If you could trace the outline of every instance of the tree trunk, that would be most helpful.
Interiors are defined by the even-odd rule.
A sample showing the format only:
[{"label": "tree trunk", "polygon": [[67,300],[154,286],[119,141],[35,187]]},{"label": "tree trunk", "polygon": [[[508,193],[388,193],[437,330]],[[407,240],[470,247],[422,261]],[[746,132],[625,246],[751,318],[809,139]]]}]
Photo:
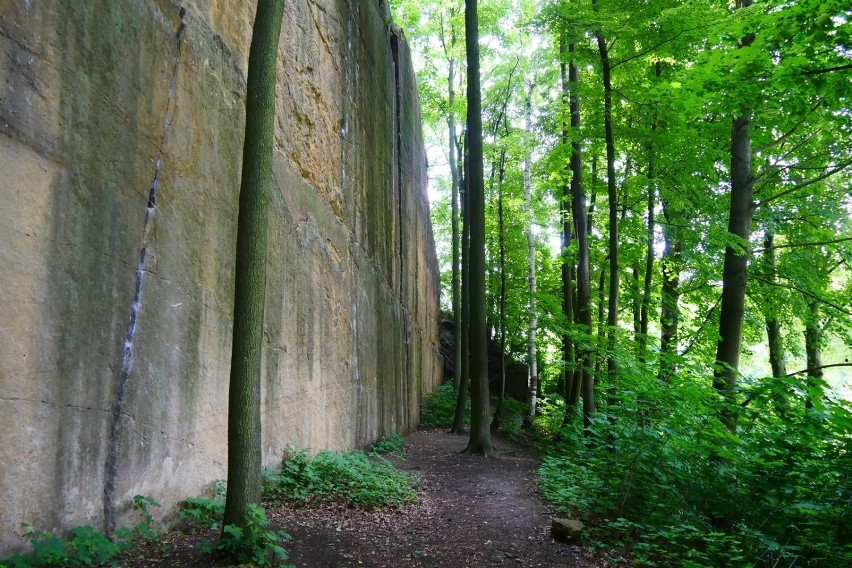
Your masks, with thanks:
[{"label": "tree trunk", "polygon": [[[455,337],[460,343],[460,360],[458,364],[461,369],[461,376],[458,391],[453,426],[449,432],[460,434],[465,433],[465,412],[468,392],[470,363],[469,350],[470,306],[470,272],[469,268],[470,250],[470,226],[469,219],[470,215],[467,185],[467,171],[469,159],[465,155],[462,159],[464,175],[460,179],[460,191],[462,226],[461,249],[461,329],[455,332]],[[465,130],[465,140],[467,140],[467,134]],[[465,144],[464,152],[466,152],[467,144]]]},{"label": "tree trunk", "polygon": [[[649,310],[653,280],[654,260],[655,216],[656,194],[655,149],[652,141],[649,145],[648,168],[647,176],[648,180],[647,199],[647,243],[640,311],[640,324],[638,341],[639,345],[639,361],[645,363],[647,354],[648,331],[649,321]],[[656,131],[657,126],[656,119],[652,127],[652,133]],[[656,66],[658,78],[660,73],[660,66],[659,61]]]},{"label": "tree trunk", "polygon": [[[585,191],[583,185],[582,148],[580,140],[575,138],[572,142],[572,150],[570,164],[572,173],[571,186],[572,213],[574,229],[576,234],[578,253],[576,281],[577,295],[576,309],[577,321],[584,333],[592,335],[592,323],[589,242],[588,240],[591,220],[587,215]],[[590,408],[594,412],[594,377],[592,373],[592,351],[587,348],[579,350],[577,357],[579,362],[576,373],[575,386],[569,396],[569,400],[576,408],[582,384],[584,402],[584,410]],[[569,66],[569,83],[571,126],[575,132],[579,130],[581,118],[579,100],[579,70],[573,56]],[[575,54],[575,43],[570,43],[568,53]]]},{"label": "tree trunk", "polygon": [[[763,302],[768,305],[764,307],[766,311],[765,321],[767,334],[770,363],[773,377],[783,377],[787,374],[784,348],[782,339],[781,324],[778,316],[776,302]],[[763,266],[767,282],[772,283],[776,281],[777,271],[774,242],[774,236],[770,231],[766,231],[764,241]]]},{"label": "tree trunk", "polygon": [[498,180],[498,232],[500,290],[499,305],[500,373],[499,377],[500,385],[497,404],[491,426],[492,433],[498,431],[500,427],[504,408],[506,373],[506,360],[505,356],[506,340],[506,288],[505,255],[504,219],[503,202],[503,185],[505,177],[506,151],[502,149],[500,157],[500,168]]},{"label": "tree trunk", "polygon": [[664,249],[661,264],[662,281],[661,304],[661,327],[660,356],[658,378],[663,381],[669,381],[671,376],[677,369],[677,359],[679,316],[679,309],[678,305],[680,293],[679,284],[681,247],[680,240],[676,238],[671,219],[671,213],[666,201],[662,200],[662,208],[665,221],[663,227]]},{"label": "tree trunk", "polygon": [[751,120],[747,113],[732,120],[731,172],[731,194],[728,232],[739,240],[742,247],[727,245],[723,267],[723,285],[719,329],[714,377],[714,386],[728,402],[729,407],[723,414],[723,421],[730,431],[735,432],[737,417],[732,408],[735,403],[735,392],[741,346],[745,293],[747,280],[748,246],[754,209],[751,140],[749,129]]},{"label": "tree trunk", "polygon": [[[573,262],[569,255],[569,251],[573,232],[570,213],[571,193],[571,184],[564,184],[563,189],[560,210],[562,225],[561,238],[563,309],[564,320],[567,328],[571,327],[575,320],[574,291],[574,273]],[[563,371],[560,393],[566,399],[566,413],[564,419],[566,423],[570,421],[576,409],[576,404],[572,403],[571,393],[578,387],[577,381],[581,380],[581,376],[576,366],[574,343],[568,333],[564,333],[562,337]],[[565,44],[563,39],[560,43],[560,50],[563,55],[560,66],[562,82],[563,100],[571,100],[569,83],[566,79],[566,67],[564,54]],[[563,144],[568,144],[572,138],[567,124],[563,120],[562,139]],[[569,168],[574,179],[573,162],[569,162]]]},{"label": "tree trunk", "polygon": [[[523,174],[524,202],[524,210],[528,223],[526,233],[528,252],[528,277],[529,299],[528,303],[529,317],[528,346],[528,410],[524,422],[526,426],[531,427],[536,416],[538,385],[537,354],[536,344],[537,324],[537,301],[536,297],[537,287],[535,240],[533,230],[534,222],[531,202],[532,198],[531,175],[531,152],[525,155]],[[530,136],[532,125],[532,97],[535,86],[534,80],[529,90],[525,107],[525,132]]]},{"label": "tree trunk", "polygon": [[454,357],[453,382],[455,389],[459,392],[461,381],[461,341],[459,341],[459,334],[462,323],[461,307],[460,272],[459,189],[460,182],[456,154],[456,128],[454,106],[455,94],[454,90],[455,74],[455,59],[449,58],[448,93],[449,109],[447,119],[449,135],[449,157],[452,185],[451,191],[452,231],[452,302],[454,329]]},{"label": "tree trunk", "polygon": [[[609,210],[609,236],[608,240],[609,248],[609,273],[607,331],[607,374],[609,382],[609,388],[614,388],[616,382],[617,368],[615,353],[616,335],[618,323],[619,289],[619,245],[618,204],[616,184],[614,136],[612,117],[612,99],[611,70],[607,45],[601,32],[596,34],[601,61],[604,92],[604,117],[607,163],[607,179]],[[593,406],[590,411],[594,411]]]},{"label": "tree trunk", "polygon": [[491,416],[488,377],[486,313],[485,292],[485,209],[483,167],[482,116],[479,60],[477,0],[467,0],[465,6],[465,21],[468,75],[467,93],[468,97],[468,138],[469,144],[468,189],[470,204],[470,359],[471,383],[471,419],[470,438],[466,451],[470,453],[494,454],[490,432],[490,420]]},{"label": "tree trunk", "polygon": [[226,504],[223,524],[246,528],[249,504],[259,504],[261,500],[261,426],[260,397],[265,297],[267,236],[269,195],[273,181],[272,166],[274,143],[276,68],[284,0],[260,1],[257,7],[249,56],[246,103],[246,122],[239,203],[235,275],[234,321],[231,371],[229,389],[228,434],[228,471]]},{"label": "tree trunk", "polygon": [[814,400],[820,398],[824,373],[822,366],[821,355],[822,331],[820,327],[819,304],[812,300],[808,302],[809,312],[805,324],[805,344],[807,373],[806,378],[806,408],[813,408]]}]

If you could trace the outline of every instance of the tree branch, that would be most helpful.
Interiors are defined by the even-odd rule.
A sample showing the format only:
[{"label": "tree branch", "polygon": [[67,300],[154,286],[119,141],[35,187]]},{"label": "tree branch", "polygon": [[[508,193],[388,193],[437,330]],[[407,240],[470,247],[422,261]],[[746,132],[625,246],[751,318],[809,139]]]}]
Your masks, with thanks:
[{"label": "tree branch", "polygon": [[842,70],[848,69],[852,68],[852,64],[846,64],[833,67],[821,69],[804,71],[800,74],[805,75],[814,75],[827,73]]},{"label": "tree branch", "polygon": [[[774,245],[772,249],[791,248],[795,248],[811,246],[820,246],[845,242],[852,241],[852,237],[848,237],[846,238],[841,238],[827,241],[817,242],[811,242],[780,245]],[[755,249],[751,252],[756,253],[764,252],[768,249]]]},{"label": "tree branch", "polygon": [[764,278],[758,275],[750,275],[753,279],[761,282],[767,285],[778,287],[799,292],[817,301],[833,308],[851,317],[852,317],[852,312],[848,311],[844,308],[814,293],[796,286],[781,283]]},{"label": "tree branch", "polygon": [[844,363],[840,363],[824,365],[808,369],[804,369],[796,372],[790,373],[782,376],[784,377],[792,377],[798,375],[805,374],[811,371],[831,368],[842,367],[852,367],[852,363],[846,362]]},{"label": "tree branch", "polygon": [[852,160],[847,160],[849,161],[843,162],[821,175],[801,183],[793,187],[759,202],[754,207],[756,208],[764,206],[781,198],[809,186],[824,180],[852,165]]}]

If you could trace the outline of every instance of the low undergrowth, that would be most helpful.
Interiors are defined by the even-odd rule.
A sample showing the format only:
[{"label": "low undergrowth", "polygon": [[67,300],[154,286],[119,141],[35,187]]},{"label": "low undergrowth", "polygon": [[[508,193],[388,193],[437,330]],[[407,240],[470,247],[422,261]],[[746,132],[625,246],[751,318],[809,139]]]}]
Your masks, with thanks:
[{"label": "low undergrowth", "polygon": [[155,538],[161,533],[155,528],[149,508],[161,506],[149,497],[138,495],[134,497],[134,508],[138,511],[142,518],[138,524],[129,528],[122,528],[116,531],[115,541],[90,526],[79,526],[72,529],[67,538],[62,539],[48,531],[40,531],[27,524],[24,525],[24,537],[32,547],[32,552],[25,554],[16,554],[9,558],[0,562],[0,566],[11,568],[31,568],[51,566],[75,568],[89,566],[117,566],[116,557],[141,540],[150,540]]},{"label": "low undergrowth", "polygon": [[[424,429],[443,428],[447,428],[452,427],[454,420],[457,397],[457,392],[451,383],[446,383],[439,386],[434,392],[427,394],[421,409],[420,428]],[[464,424],[470,424],[470,400],[467,396]]]},{"label": "low undergrowth", "polygon": [[[402,507],[416,502],[417,482],[413,477],[396,468],[387,460],[376,453],[369,455],[361,451],[339,452],[324,450],[312,457],[306,449],[286,454],[279,471],[264,471],[264,493],[269,499],[311,503],[340,502],[367,509],[382,507]],[[398,446],[398,441],[392,444]]]},{"label": "low undergrowth", "polygon": [[207,540],[202,543],[202,551],[207,554],[220,554],[241,563],[250,563],[257,567],[283,566],[282,562],[288,559],[287,551],[283,548],[282,543],[290,539],[290,535],[283,531],[270,528],[268,519],[262,506],[250,503],[245,528],[232,525],[222,526],[225,507],[224,497],[219,495],[212,498],[198,497],[187,499],[183,504],[180,511],[180,518],[190,530],[210,529],[223,531],[218,540]]},{"label": "low undergrowth", "polygon": [[[848,403],[817,399],[810,407],[790,389],[798,385],[766,382],[741,394],[750,403],[737,406],[739,428],[734,436],[719,419],[722,404],[718,397],[686,380],[668,384],[653,380],[631,382],[625,378],[608,406],[600,410],[589,429],[578,426],[562,427],[551,440],[538,474],[541,491],[560,514],[581,519],[591,528],[591,537],[628,554],[637,566],[775,566],[852,566],[852,414]],[[546,414],[541,419],[543,428],[552,432],[556,423]]]},{"label": "low undergrowth", "polygon": [[405,437],[398,433],[394,433],[389,437],[381,439],[372,445],[372,451],[377,454],[394,454],[401,455],[407,446],[407,441]]}]

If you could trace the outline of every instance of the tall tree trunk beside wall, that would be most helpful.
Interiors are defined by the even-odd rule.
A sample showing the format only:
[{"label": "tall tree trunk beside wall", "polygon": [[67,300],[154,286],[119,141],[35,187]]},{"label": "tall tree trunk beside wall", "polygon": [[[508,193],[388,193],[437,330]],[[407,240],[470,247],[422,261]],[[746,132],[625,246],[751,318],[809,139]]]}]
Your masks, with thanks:
[{"label": "tall tree trunk beside wall", "polygon": [[261,499],[261,436],[260,393],[265,295],[267,235],[269,197],[273,181],[272,166],[274,143],[276,68],[284,0],[261,0],[257,7],[249,56],[246,101],[246,123],[239,204],[235,275],[234,321],[232,361],[229,390],[228,433],[228,474],[224,524],[246,528],[249,504],[259,504]]},{"label": "tall tree trunk beside wall", "polygon": [[[455,332],[454,338],[460,343],[460,360],[458,364],[461,369],[461,374],[457,397],[452,433],[461,434],[465,432],[465,415],[470,377],[469,335],[470,327],[470,272],[469,268],[470,250],[470,226],[469,219],[470,215],[467,182],[468,159],[466,155],[467,143],[465,143],[464,148],[460,150],[463,174],[460,180],[460,192],[462,225],[461,250],[461,328]],[[467,140],[467,130],[463,139]]]},{"label": "tall tree trunk beside wall", "polygon": [[493,455],[493,448],[490,433],[490,403],[488,379],[487,340],[485,293],[485,215],[482,129],[477,0],[467,0],[465,6],[465,21],[468,75],[467,93],[468,97],[468,149],[469,155],[468,178],[468,189],[470,204],[470,357],[471,383],[471,422],[470,437],[466,452]]},{"label": "tall tree trunk beside wall", "polygon": [[[743,107],[739,116],[733,117],[731,135],[731,184],[728,232],[740,241],[740,246],[727,245],[723,265],[723,283],[718,340],[714,371],[714,386],[728,402],[728,408],[722,413],[722,421],[731,432],[735,432],[737,427],[737,416],[734,408],[741,343],[749,251],[748,247],[754,210],[753,193],[754,182],[750,128],[751,124],[750,109]],[[754,40],[754,35],[749,35],[739,41],[740,48],[748,48]],[[752,4],[752,0],[737,0],[737,8],[747,7]]]},{"label": "tall tree trunk beside wall", "polygon": [[[455,95],[455,59],[449,56],[448,87],[448,114],[447,119],[449,135],[449,157],[452,185],[451,191],[452,260],[452,302],[454,329],[454,357],[453,382],[456,392],[460,390],[462,369],[461,361],[462,357],[462,345],[459,337],[462,324],[460,268],[459,193],[460,182],[456,154],[456,127],[454,107]],[[455,36],[453,35],[451,45],[455,45]]]}]

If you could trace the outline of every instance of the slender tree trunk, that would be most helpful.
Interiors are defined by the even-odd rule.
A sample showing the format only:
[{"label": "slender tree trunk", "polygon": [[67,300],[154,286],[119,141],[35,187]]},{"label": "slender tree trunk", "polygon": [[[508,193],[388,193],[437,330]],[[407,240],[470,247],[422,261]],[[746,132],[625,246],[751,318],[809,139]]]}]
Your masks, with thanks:
[{"label": "slender tree trunk", "polygon": [[473,453],[494,454],[489,428],[491,416],[488,377],[486,314],[485,303],[485,205],[484,194],[482,120],[479,57],[477,0],[467,0],[465,6],[465,21],[468,75],[467,93],[468,97],[468,129],[469,151],[468,188],[470,203],[470,354],[471,386],[471,420],[470,437],[466,452]]},{"label": "slender tree trunk", "polygon": [[667,382],[677,369],[676,363],[678,342],[679,310],[678,306],[680,293],[679,284],[681,247],[680,240],[675,238],[675,231],[671,219],[671,213],[666,201],[662,199],[662,208],[665,221],[663,227],[664,249],[661,263],[662,282],[661,305],[661,329],[660,356],[658,378]]},{"label": "slender tree trunk", "polygon": [[[764,308],[766,312],[765,319],[767,334],[770,363],[773,377],[783,377],[787,374],[784,347],[782,339],[781,325],[778,315],[778,310],[775,301],[769,301]],[[766,231],[764,241],[763,266],[766,280],[770,283],[776,281],[777,271],[774,242],[774,236],[770,231]]]},{"label": "slender tree trunk", "polygon": [[607,372],[610,389],[614,388],[616,382],[617,368],[615,354],[616,335],[618,323],[619,289],[619,245],[618,204],[616,182],[614,137],[612,117],[612,99],[611,70],[607,45],[605,39],[600,32],[596,35],[601,60],[604,92],[604,116],[607,162],[607,179],[609,210],[609,276],[607,330]]},{"label": "slender tree trunk", "polygon": [[[754,182],[750,128],[751,124],[750,110],[743,108],[740,115],[733,117],[731,135],[731,184],[728,232],[740,241],[740,246],[726,246],[723,268],[723,285],[720,314],[719,333],[714,371],[714,386],[722,395],[728,404],[722,415],[722,421],[731,432],[737,432],[736,398],[735,392],[739,365],[749,251],[748,247],[754,210],[753,193]],[[750,46],[755,39],[752,33],[738,41],[741,48]],[[738,9],[752,5],[752,0],[737,0]]]},{"label": "slender tree trunk", "polygon": [[[563,314],[566,327],[570,328],[575,321],[574,290],[574,270],[573,261],[569,253],[573,230],[571,220],[571,184],[564,184],[560,208],[562,223],[562,245],[561,249],[562,263]],[[576,410],[576,406],[570,394],[579,388],[578,382],[582,379],[576,364],[574,343],[568,333],[564,333],[562,337],[563,366],[562,381],[560,392],[566,400],[566,413],[564,419],[566,423],[570,421]],[[566,80],[565,44],[564,37],[560,43],[560,50],[563,55],[560,63],[563,97],[563,103],[571,101],[569,83],[570,79]],[[568,144],[571,140],[571,134],[567,124],[563,121],[562,138],[563,144]],[[569,162],[569,170],[574,178],[573,162]]]},{"label": "slender tree trunk", "polygon": [[[460,177],[460,192],[462,225],[461,246],[461,329],[456,332],[456,337],[461,344],[459,365],[461,369],[461,374],[457,397],[453,426],[449,432],[460,434],[465,433],[465,420],[470,372],[469,340],[470,320],[470,272],[469,268],[470,250],[470,242],[469,203],[467,185],[467,178],[468,160],[466,156],[467,143],[463,149],[459,148],[459,153],[465,152],[461,158],[464,175]],[[465,140],[467,140],[467,132],[465,131]]]},{"label": "slender tree trunk", "polygon": [[[461,303],[460,261],[459,200],[459,186],[460,182],[456,154],[456,128],[454,107],[455,95],[455,61],[451,56],[449,60],[448,83],[448,114],[447,118],[449,135],[449,157],[452,185],[451,191],[452,231],[452,302],[454,329],[454,357],[453,382],[456,392],[460,390],[462,369],[461,361],[462,347],[459,337],[462,324]],[[452,44],[456,43],[453,36]]]},{"label": "slender tree trunk", "polygon": [[599,381],[602,377],[602,370],[603,362],[606,358],[606,346],[605,342],[606,336],[606,292],[607,272],[605,267],[601,267],[599,272],[598,287],[597,323],[595,363],[595,367],[593,376],[595,381]]},{"label": "slender tree trunk", "polygon": [[633,323],[634,342],[636,349],[636,355],[638,359],[642,358],[644,346],[640,345],[641,339],[641,301],[642,297],[641,290],[641,282],[640,278],[642,271],[640,263],[637,258],[633,263],[630,273],[625,275],[625,283],[630,292],[631,307]]},{"label": "slender tree trunk", "polygon": [[[536,346],[537,322],[537,301],[536,296],[537,290],[536,257],[535,239],[533,231],[534,221],[532,209],[531,164],[531,153],[525,155],[523,174],[524,202],[524,210],[528,223],[526,231],[526,236],[528,251],[528,278],[529,298],[528,302],[529,320],[528,343],[528,410],[524,422],[526,426],[531,427],[536,416],[538,385],[537,351]],[[532,97],[536,82],[534,79],[528,92],[525,108],[525,132],[531,136],[532,124]]]},{"label": "slender tree trunk", "polygon": [[[640,311],[640,322],[638,342],[639,346],[639,362],[645,362],[647,355],[648,330],[649,322],[649,310],[653,281],[654,259],[656,189],[655,170],[655,149],[652,141],[649,145],[648,166],[647,176],[648,180],[647,199],[647,243]],[[652,133],[656,131],[657,126],[656,119],[652,127]],[[659,61],[656,66],[658,77],[660,66]]]},{"label": "slender tree trunk", "polygon": [[506,288],[505,255],[504,219],[503,200],[503,185],[505,177],[506,153],[503,149],[500,156],[500,168],[498,182],[498,232],[500,290],[499,305],[499,331],[500,365],[499,377],[500,385],[497,404],[491,426],[492,433],[498,431],[500,427],[504,408],[506,373],[506,359],[505,355],[506,343]]},{"label": "slender tree trunk", "polygon": [[733,410],[740,356],[745,294],[747,278],[748,246],[754,209],[751,140],[749,129],[751,120],[748,114],[733,118],[732,124],[731,178],[731,197],[728,230],[730,234],[738,238],[746,250],[739,247],[727,246],[723,266],[723,285],[719,329],[714,377],[714,386],[728,402],[730,408],[723,413],[723,421],[730,431],[735,432],[737,419]]},{"label": "slender tree trunk", "polygon": [[276,68],[284,0],[269,0],[258,3],[249,55],[246,103],[246,122],[239,203],[235,277],[234,321],[231,371],[229,389],[228,434],[228,474],[224,525],[247,526],[247,516],[250,504],[259,504],[261,499],[261,426],[260,401],[266,273],[266,258],[269,196],[273,182],[272,167],[274,143]]},{"label": "slender tree trunk", "polygon": [[819,303],[812,300],[808,302],[809,312],[806,320],[804,333],[805,339],[806,363],[807,372],[806,379],[806,408],[813,408],[814,400],[820,398],[824,373],[821,358],[822,331],[820,326]]}]

